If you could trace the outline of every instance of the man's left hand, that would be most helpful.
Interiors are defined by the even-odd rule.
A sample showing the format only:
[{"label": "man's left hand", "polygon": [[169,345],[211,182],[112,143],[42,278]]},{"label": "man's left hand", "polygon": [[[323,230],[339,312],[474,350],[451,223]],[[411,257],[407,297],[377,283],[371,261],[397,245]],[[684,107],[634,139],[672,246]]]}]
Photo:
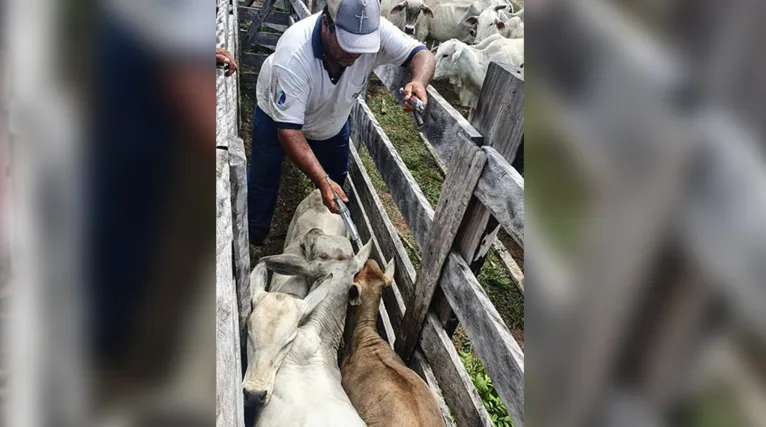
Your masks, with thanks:
[{"label": "man's left hand", "polygon": [[231,52],[221,48],[216,48],[216,63],[227,64],[230,66],[226,72],[224,76],[230,76],[238,70],[238,66]]},{"label": "man's left hand", "polygon": [[419,82],[415,81],[411,81],[404,86],[403,94],[403,98],[405,102],[404,107],[405,111],[413,111],[414,109],[410,104],[406,102],[413,95],[419,99],[425,104],[427,105],[428,101],[427,92],[426,88]]}]

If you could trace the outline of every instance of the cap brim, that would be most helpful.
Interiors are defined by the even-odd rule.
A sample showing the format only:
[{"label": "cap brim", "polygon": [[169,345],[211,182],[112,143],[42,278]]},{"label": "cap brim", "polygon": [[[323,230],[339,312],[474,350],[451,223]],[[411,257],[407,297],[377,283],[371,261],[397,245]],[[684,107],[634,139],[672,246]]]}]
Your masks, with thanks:
[{"label": "cap brim", "polygon": [[336,26],[336,33],[338,42],[341,48],[348,53],[361,54],[368,54],[377,53],[380,48],[380,38],[378,30],[364,35],[356,34],[346,31],[341,28]]}]

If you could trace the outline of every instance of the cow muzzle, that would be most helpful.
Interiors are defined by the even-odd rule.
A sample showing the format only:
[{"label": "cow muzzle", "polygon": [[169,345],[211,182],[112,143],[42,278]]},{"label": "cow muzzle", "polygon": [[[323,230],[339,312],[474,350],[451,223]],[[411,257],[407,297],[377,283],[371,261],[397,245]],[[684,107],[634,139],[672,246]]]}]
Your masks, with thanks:
[{"label": "cow muzzle", "polygon": [[414,33],[414,31],[415,29],[413,25],[405,25],[404,30],[405,33],[409,35],[415,34]]},{"label": "cow muzzle", "polygon": [[246,389],[243,390],[244,396],[244,402],[245,406],[250,407],[261,408],[265,406],[268,400],[268,394],[266,390],[260,391],[249,391]]}]

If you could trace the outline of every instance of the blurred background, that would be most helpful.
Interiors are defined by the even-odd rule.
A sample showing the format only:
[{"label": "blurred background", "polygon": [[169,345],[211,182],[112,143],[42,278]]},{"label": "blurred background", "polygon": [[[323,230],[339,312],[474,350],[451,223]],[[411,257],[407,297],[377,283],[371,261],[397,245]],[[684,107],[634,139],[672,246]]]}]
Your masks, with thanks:
[{"label": "blurred background", "polygon": [[203,0],[154,1],[110,0],[22,0],[2,3],[2,149],[0,156],[2,283],[2,390],[3,426],[209,426],[214,424],[215,386],[214,142],[215,138],[215,3]]},{"label": "blurred background", "polygon": [[766,262],[766,167],[764,163],[765,59],[763,47],[766,2],[745,0],[722,2],[671,0],[655,1],[529,0],[526,87],[526,265],[526,423],[537,426],[765,426]]}]

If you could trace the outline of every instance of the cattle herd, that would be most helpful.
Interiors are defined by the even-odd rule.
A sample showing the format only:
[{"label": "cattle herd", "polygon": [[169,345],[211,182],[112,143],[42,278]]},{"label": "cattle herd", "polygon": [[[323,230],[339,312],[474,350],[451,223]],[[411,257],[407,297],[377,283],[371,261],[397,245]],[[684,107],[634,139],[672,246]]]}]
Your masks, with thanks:
[{"label": "cattle herd", "polygon": [[[343,427],[388,426],[437,427],[445,425],[435,398],[424,381],[404,364],[377,332],[376,321],[383,289],[391,284],[394,271],[393,260],[383,272],[375,261],[370,260],[371,240],[355,254],[340,216],[332,214],[323,204],[318,189],[299,204],[288,230],[283,253],[261,258],[251,274],[252,311],[247,322],[247,368],[243,382],[244,403],[257,409],[255,425],[259,427]],[[338,357],[342,341],[344,358]],[[273,272],[269,281],[268,271]]]},{"label": "cattle herd", "polygon": [[382,0],[380,13],[407,34],[424,42],[429,41],[438,47],[433,47],[437,62],[434,79],[446,78],[456,87],[462,105],[475,109],[490,62],[524,68],[524,9],[516,10],[513,4],[503,0],[427,0]]}]

